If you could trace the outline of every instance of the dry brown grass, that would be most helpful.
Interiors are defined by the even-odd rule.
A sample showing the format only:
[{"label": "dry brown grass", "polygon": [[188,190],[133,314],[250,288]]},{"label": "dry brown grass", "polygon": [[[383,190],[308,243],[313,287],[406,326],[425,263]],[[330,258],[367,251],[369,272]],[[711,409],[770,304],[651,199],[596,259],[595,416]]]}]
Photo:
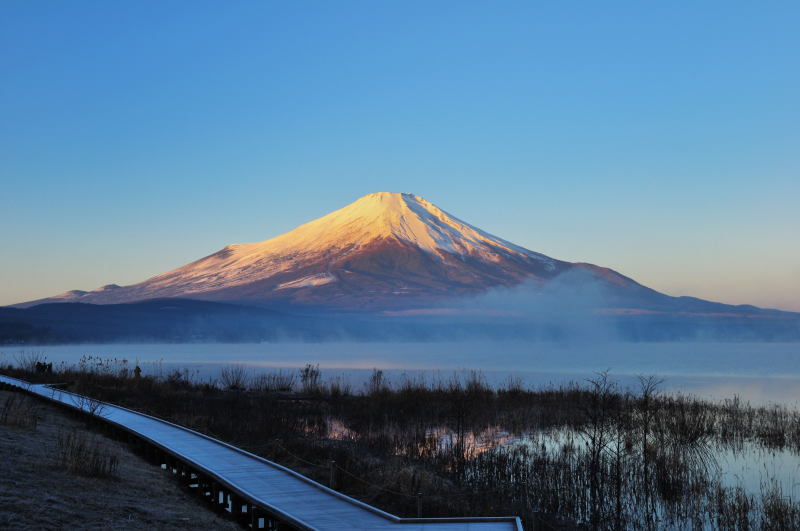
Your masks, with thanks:
[{"label": "dry brown grass", "polygon": [[32,399],[18,395],[12,394],[5,398],[2,406],[0,406],[0,424],[5,425],[31,429],[35,430],[38,424],[38,407]]},{"label": "dry brown grass", "polygon": [[[131,530],[240,529],[237,525],[216,515],[189,492],[181,489],[172,477],[130,451],[125,445],[101,435],[92,435],[106,451],[118,456],[117,479],[100,478],[73,474],[57,465],[58,435],[87,430],[83,424],[55,407],[29,399],[35,404],[39,417],[37,430],[0,423],[0,529],[26,530],[57,529],[127,529]],[[0,405],[11,397],[20,398],[18,393],[0,390]]]},{"label": "dry brown grass", "polygon": [[98,478],[111,478],[117,475],[119,460],[118,454],[98,436],[79,429],[73,429],[66,431],[58,432],[56,443],[56,461],[59,467],[72,474]]}]

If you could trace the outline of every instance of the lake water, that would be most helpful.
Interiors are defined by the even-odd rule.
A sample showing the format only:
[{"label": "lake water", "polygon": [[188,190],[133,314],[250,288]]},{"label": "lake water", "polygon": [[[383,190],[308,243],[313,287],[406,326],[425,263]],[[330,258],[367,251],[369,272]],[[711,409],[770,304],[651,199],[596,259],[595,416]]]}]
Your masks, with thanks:
[{"label": "lake water", "polygon": [[[346,377],[357,390],[374,368],[383,369],[390,380],[398,380],[403,374],[428,378],[449,378],[456,372],[480,370],[489,384],[499,384],[513,376],[534,387],[584,381],[598,371],[608,370],[621,387],[635,388],[637,374],[655,374],[664,379],[663,390],[690,393],[704,398],[721,399],[736,395],[755,404],[779,402],[796,408],[800,402],[800,343],[602,343],[458,342],[413,343],[409,342],[361,343],[349,342],[222,344],[217,343],[181,344],[51,345],[24,348],[44,353],[51,362],[74,364],[84,355],[122,359],[140,363],[145,371],[164,370],[187,367],[202,379],[215,378],[221,366],[234,363],[248,364],[254,371],[279,369],[292,370],[308,364],[319,364],[324,378]],[[16,347],[5,347],[0,350],[0,363],[11,362],[21,349]]]}]

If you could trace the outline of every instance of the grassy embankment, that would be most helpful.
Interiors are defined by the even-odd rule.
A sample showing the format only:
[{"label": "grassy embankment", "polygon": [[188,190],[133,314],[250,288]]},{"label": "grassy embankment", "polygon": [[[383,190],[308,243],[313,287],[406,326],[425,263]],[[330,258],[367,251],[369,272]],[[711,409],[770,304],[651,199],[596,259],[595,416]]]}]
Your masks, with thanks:
[{"label": "grassy embankment", "polygon": [[135,455],[123,444],[92,431],[85,423],[53,405],[13,391],[0,391],[0,525],[0,529],[26,530],[59,529],[238,529],[237,525],[214,514],[210,508],[203,507],[187,490],[178,489],[169,475]]}]

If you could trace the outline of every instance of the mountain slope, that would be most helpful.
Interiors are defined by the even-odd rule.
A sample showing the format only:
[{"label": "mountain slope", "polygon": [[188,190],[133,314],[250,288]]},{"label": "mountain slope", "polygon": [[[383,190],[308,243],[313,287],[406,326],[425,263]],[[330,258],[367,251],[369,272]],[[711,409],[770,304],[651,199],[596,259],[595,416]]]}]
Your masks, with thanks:
[{"label": "mountain slope", "polygon": [[800,337],[800,315],[745,306],[733,306],[687,297],[671,297],[648,288],[615,271],[590,264],[561,261],[533,252],[491,235],[448,214],[422,198],[408,194],[380,193],[367,195],[352,204],[277,237],[257,243],[230,245],[209,256],[131,286],[108,285],[89,292],[77,291],[0,310],[0,343],[111,341],[258,341],[292,337],[316,340],[336,338],[424,340],[478,338],[562,339],[595,336],[637,340],[703,339],[797,341]]},{"label": "mountain slope", "polygon": [[[382,309],[426,304],[443,297],[480,292],[493,287],[514,285],[524,281],[545,282],[569,270],[588,266],[560,261],[523,248],[489,234],[445,212],[418,195],[381,192],[365,196],[345,207],[275,238],[255,243],[230,245],[211,255],[138,284],[124,287],[109,285],[90,292],[74,291],[29,304],[45,302],[83,302],[107,304],[168,297],[255,303],[283,302],[354,309]],[[599,279],[620,285],[643,288],[631,280],[608,270],[592,266]]]}]

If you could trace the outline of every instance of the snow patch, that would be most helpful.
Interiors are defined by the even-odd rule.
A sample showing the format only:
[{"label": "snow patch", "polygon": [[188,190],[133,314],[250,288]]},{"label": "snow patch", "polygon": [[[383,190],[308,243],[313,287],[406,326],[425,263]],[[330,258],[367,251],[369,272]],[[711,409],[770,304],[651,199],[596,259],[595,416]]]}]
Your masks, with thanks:
[{"label": "snow patch", "polygon": [[72,290],[50,297],[53,299],[70,299],[79,298],[84,296],[88,294],[89,292],[82,290]]},{"label": "snow patch", "polygon": [[122,287],[116,284],[108,284],[101,287],[91,291],[96,292],[100,292],[111,291],[119,289]]},{"label": "snow patch", "polygon": [[320,274],[305,277],[292,281],[279,284],[273,290],[289,289],[293,289],[305,287],[318,286],[334,282],[338,280],[336,276],[330,273],[324,273]]}]

